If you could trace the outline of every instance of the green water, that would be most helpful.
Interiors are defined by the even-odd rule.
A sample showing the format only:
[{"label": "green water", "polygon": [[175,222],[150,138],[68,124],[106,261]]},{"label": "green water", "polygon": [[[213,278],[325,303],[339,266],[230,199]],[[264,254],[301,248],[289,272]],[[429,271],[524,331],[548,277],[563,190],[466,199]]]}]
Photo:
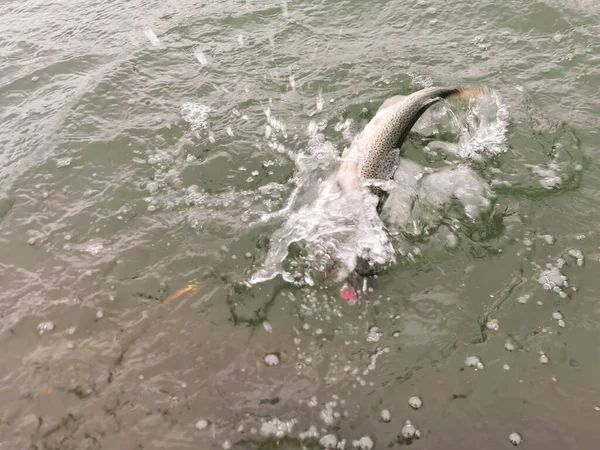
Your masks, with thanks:
[{"label": "green water", "polygon": [[[353,441],[369,435],[377,449],[407,445],[398,437],[408,418],[421,433],[411,449],[511,448],[509,434],[519,432],[527,449],[596,449],[600,414],[600,309],[598,295],[600,177],[596,165],[600,84],[600,6],[595,0],[474,2],[458,1],[286,2],[10,1],[0,5],[0,276],[0,449],[104,449],[323,448],[318,439],[332,433],[351,449]],[[305,132],[311,121],[324,125],[323,136],[339,153],[383,100],[427,85],[486,84],[500,96],[509,113],[505,152],[471,166],[496,192],[495,216],[481,222],[458,221],[457,246],[431,245],[414,258],[400,258],[372,282],[373,292],[352,307],[338,297],[339,285],[293,286],[279,278],[247,288],[239,286],[264,260],[281,220],[252,226],[259,214],[284,207],[298,169],[291,158],[311,146]],[[569,279],[562,296],[537,282],[560,257],[567,262],[559,271]],[[406,157],[425,165],[444,166],[421,153],[428,140],[413,136],[406,147]],[[294,423],[291,432],[267,437],[272,418]],[[163,306],[165,297],[193,282],[198,287]],[[320,437],[301,443],[298,435],[315,425]],[[465,365],[465,358],[475,355],[485,364],[481,371]],[[551,170],[560,182],[552,187],[540,170]],[[279,365],[265,366],[264,356],[276,352]],[[413,394],[424,400],[418,411],[407,404]],[[55,328],[40,335],[37,325],[50,320]],[[382,408],[391,411],[389,424],[379,419]],[[567,252],[581,250],[583,266]],[[335,125],[352,120],[346,135]],[[382,336],[367,339],[375,325]],[[202,431],[195,427],[201,418],[209,423]],[[497,318],[499,330],[485,326]],[[542,365],[540,351],[550,360]]]}]

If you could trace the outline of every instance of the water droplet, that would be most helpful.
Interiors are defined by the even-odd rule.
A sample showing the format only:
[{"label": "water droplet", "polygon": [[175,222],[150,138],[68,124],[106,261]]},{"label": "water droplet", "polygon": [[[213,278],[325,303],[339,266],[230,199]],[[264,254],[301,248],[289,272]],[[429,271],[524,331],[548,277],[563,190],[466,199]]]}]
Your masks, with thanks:
[{"label": "water droplet", "polygon": [[563,319],[564,316],[563,315],[560,311],[557,311],[552,313],[552,317],[557,320]]},{"label": "water droplet", "polygon": [[510,366],[508,364],[504,364],[503,367],[504,370],[510,370]]},{"label": "water droplet", "polygon": [[269,322],[265,321],[263,323],[263,328],[264,328],[266,332],[270,333],[274,332],[273,331],[272,325]]},{"label": "water droplet", "polygon": [[151,43],[155,47],[160,45],[160,41],[154,32],[150,29],[146,29],[145,28],[144,33]]},{"label": "water droplet", "polygon": [[101,319],[103,318],[103,312],[100,308],[96,313],[96,319],[100,320]]},{"label": "water droplet", "polygon": [[542,352],[540,357],[539,359],[540,363],[544,364],[548,364],[549,363],[549,359],[547,355],[546,354]]}]

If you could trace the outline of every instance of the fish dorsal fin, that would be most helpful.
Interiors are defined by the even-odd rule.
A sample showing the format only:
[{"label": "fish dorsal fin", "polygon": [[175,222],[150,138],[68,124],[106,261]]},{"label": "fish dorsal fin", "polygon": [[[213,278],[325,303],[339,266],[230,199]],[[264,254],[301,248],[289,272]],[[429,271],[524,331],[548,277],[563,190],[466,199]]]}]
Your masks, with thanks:
[{"label": "fish dorsal fin", "polygon": [[389,98],[384,101],[381,105],[378,110],[378,112],[395,104],[405,99],[408,96],[402,95],[397,95]]}]

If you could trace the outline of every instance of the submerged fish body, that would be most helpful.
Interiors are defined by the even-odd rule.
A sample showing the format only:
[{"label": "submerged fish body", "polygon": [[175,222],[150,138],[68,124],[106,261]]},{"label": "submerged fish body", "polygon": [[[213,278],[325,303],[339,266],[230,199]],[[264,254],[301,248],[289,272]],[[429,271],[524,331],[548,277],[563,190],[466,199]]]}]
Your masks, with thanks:
[{"label": "submerged fish body", "polygon": [[[355,139],[350,146],[345,149],[342,155],[342,163],[337,174],[338,184],[346,191],[359,188],[365,180],[389,180],[393,178],[399,161],[400,149],[408,134],[416,122],[428,108],[437,102],[452,95],[465,96],[481,94],[485,90],[481,87],[447,88],[432,87],[421,90],[407,96],[398,95],[387,99],[381,106],[373,118]],[[375,187],[374,192],[381,196],[384,192]]]}]

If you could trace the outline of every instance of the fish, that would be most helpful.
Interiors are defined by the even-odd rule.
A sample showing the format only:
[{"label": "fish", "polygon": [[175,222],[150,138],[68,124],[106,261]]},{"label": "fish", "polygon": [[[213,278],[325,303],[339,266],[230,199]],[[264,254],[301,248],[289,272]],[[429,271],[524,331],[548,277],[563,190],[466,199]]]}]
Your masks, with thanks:
[{"label": "fish", "polygon": [[[489,90],[483,86],[452,87],[432,87],[423,89],[408,95],[396,95],[385,100],[379,108],[375,115],[362,131],[342,153],[341,163],[336,174],[336,182],[343,192],[356,191],[362,188],[366,181],[390,181],[398,168],[401,148],[412,128],[421,116],[434,104],[444,99],[454,96],[465,98],[472,97],[483,97]],[[372,277],[377,269],[373,263],[361,257],[357,257],[356,266],[347,281],[358,289],[362,280],[363,284],[367,277]],[[370,182],[369,190],[378,197],[376,212],[381,215],[382,207],[390,194],[382,188]]]},{"label": "fish", "polygon": [[[358,189],[363,185],[364,181],[369,180],[389,181],[393,178],[399,164],[400,150],[410,131],[417,121],[429,107],[442,100],[452,96],[465,97],[483,96],[488,90],[483,86],[467,86],[454,88],[434,87],[426,88],[408,95],[396,95],[385,100],[371,120],[362,131],[342,153],[341,164],[337,172],[337,184],[345,192]],[[377,212],[380,213],[388,194],[378,186],[370,186],[371,192],[378,196]]]}]

